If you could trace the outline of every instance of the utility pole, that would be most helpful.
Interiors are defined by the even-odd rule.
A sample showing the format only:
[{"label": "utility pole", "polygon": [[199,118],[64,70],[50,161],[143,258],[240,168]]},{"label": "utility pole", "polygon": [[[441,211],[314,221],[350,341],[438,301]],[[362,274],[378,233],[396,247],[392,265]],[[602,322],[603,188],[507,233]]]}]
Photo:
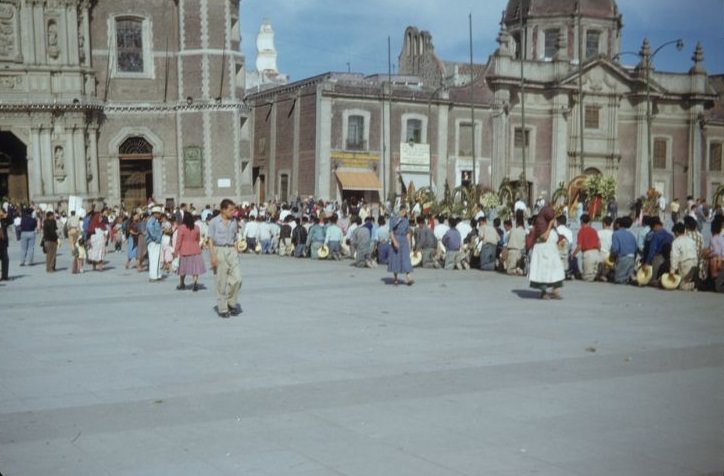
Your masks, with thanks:
[{"label": "utility pole", "polygon": [[580,0],[577,3],[577,16],[578,26],[577,30],[578,42],[578,86],[579,116],[579,125],[580,129],[579,134],[580,149],[579,153],[580,157],[580,171],[582,175],[585,171],[584,154],[584,142],[585,120],[585,109],[583,101],[584,96],[583,91],[583,48],[582,44],[583,38],[581,3]]},{"label": "utility pole", "polygon": [[521,179],[523,183],[520,188],[524,196],[525,201],[528,201],[527,163],[527,147],[526,140],[528,136],[526,129],[525,100],[525,75],[524,65],[527,52],[527,33],[524,18],[524,7],[521,1],[519,14],[520,28],[520,39],[519,43],[520,53],[520,83],[521,105],[521,116],[522,170]]},{"label": "utility pole", "polygon": [[[473,166],[472,180],[473,190],[477,190],[477,171],[476,162],[475,139],[475,119],[474,96],[474,74],[473,51],[472,20],[472,15],[470,12],[469,17],[469,38],[470,60],[470,97],[471,119],[471,135],[472,157],[472,168]],[[476,192],[473,196],[477,196]]]}]

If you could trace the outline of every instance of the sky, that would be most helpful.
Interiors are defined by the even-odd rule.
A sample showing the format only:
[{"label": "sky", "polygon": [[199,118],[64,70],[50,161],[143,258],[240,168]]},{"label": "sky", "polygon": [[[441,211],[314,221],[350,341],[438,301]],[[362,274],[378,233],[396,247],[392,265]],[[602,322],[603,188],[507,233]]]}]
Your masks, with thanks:
[{"label": "sky", "polygon": [[[508,0],[241,0],[242,49],[247,59],[247,70],[255,70],[256,36],[263,19],[270,18],[274,30],[279,70],[295,81],[330,71],[341,72],[349,70],[367,75],[388,72],[388,37],[390,38],[393,73],[396,69],[405,28],[410,25],[431,32],[436,53],[442,60],[469,62],[469,15],[472,15],[473,41],[473,55],[475,63],[485,63],[498,46],[496,42],[501,16]],[[643,38],[648,37],[654,49],[667,41],[682,38],[686,45],[681,52],[672,45],[661,50],[654,60],[654,67],[660,71],[687,72],[693,64],[691,58],[698,40],[703,44],[705,57],[704,65],[710,74],[724,73],[724,0],[617,0],[619,10],[623,15],[622,51],[639,52]],[[636,56],[624,55],[620,61],[625,64],[636,64]]]}]

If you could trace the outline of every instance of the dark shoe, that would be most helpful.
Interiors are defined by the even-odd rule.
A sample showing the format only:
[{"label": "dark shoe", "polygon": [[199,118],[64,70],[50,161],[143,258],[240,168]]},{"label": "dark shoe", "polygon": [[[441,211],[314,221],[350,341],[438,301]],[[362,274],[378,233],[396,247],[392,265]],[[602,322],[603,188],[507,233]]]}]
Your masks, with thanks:
[{"label": "dark shoe", "polygon": [[19,266],[23,266],[22,267],[26,266],[25,263],[20,263]]},{"label": "dark shoe", "polygon": [[225,318],[225,319],[230,317],[230,313],[227,311],[223,311],[225,312],[219,312],[218,314],[220,318]]},{"label": "dark shoe", "polygon": [[241,307],[239,306],[235,306],[231,308],[230,309],[229,311],[232,316],[237,316],[241,314],[242,312]]},{"label": "dark shoe", "polygon": [[194,282],[192,289],[193,292],[197,292],[198,290],[199,289],[197,284],[195,283]]},{"label": "dark shoe", "polygon": [[407,281],[406,280],[406,284],[407,286],[411,286],[413,285],[415,281],[411,279]]},{"label": "dark shoe", "polygon": [[175,288],[178,290],[185,290],[185,285],[179,285]]}]

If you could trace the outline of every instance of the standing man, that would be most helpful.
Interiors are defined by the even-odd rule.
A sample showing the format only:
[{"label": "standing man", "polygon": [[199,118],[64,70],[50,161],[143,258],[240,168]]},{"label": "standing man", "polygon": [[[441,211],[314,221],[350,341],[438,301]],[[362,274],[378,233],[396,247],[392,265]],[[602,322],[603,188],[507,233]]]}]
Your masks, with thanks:
[{"label": "standing man", "polygon": [[218,306],[217,312],[220,318],[228,318],[232,315],[236,316],[241,313],[241,309],[237,305],[237,300],[242,282],[242,277],[239,262],[239,258],[235,245],[236,238],[238,231],[238,223],[234,217],[235,205],[231,199],[225,199],[221,202],[219,215],[212,219],[209,226],[209,250],[211,267],[214,271]]},{"label": "standing man", "polygon": [[55,213],[52,211],[47,211],[46,218],[43,224],[43,231],[42,238],[46,255],[46,272],[50,273],[55,272],[56,262],[56,257],[59,239],[57,226],[55,218]]},{"label": "standing man", "polygon": [[148,268],[149,272],[149,282],[159,282],[161,278],[160,266],[161,262],[161,244],[163,236],[160,221],[162,210],[160,206],[154,206],[151,210],[151,216],[147,221],[145,236],[149,262]]}]

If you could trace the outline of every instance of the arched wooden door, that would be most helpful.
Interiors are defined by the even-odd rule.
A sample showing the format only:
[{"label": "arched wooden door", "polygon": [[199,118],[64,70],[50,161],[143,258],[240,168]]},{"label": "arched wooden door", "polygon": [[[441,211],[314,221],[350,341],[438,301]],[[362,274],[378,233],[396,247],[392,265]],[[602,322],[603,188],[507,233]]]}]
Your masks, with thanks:
[{"label": "arched wooden door", "polygon": [[21,203],[28,204],[30,201],[28,183],[27,148],[15,135],[10,132],[4,131],[0,133],[0,199],[7,198],[14,203]]},{"label": "arched wooden door", "polygon": [[153,147],[144,137],[130,137],[123,142],[119,148],[121,201],[127,209],[146,206],[148,198],[153,197]]}]

